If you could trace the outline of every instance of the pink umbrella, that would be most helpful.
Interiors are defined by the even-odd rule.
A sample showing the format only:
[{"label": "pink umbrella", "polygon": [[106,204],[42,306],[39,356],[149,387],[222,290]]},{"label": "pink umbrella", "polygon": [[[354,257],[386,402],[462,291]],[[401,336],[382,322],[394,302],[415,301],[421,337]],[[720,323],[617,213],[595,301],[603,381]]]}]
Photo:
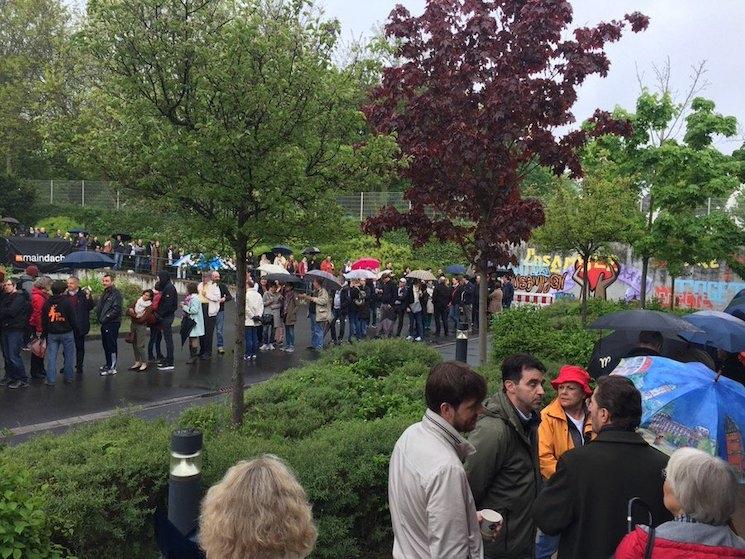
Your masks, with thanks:
[{"label": "pink umbrella", "polygon": [[380,269],[380,261],[374,258],[366,257],[358,260],[354,262],[351,266],[352,270],[362,269],[371,270],[376,270]]}]

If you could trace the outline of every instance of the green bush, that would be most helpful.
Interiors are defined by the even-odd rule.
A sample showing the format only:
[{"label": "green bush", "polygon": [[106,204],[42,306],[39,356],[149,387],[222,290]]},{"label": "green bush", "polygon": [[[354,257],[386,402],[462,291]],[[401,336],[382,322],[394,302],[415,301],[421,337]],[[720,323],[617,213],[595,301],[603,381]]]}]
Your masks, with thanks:
[{"label": "green bush", "polygon": [[[206,487],[220,480],[228,468],[239,461],[269,452],[280,456],[290,463],[310,496],[319,530],[319,541],[313,557],[326,559],[389,556],[391,535],[387,498],[387,463],[396,439],[407,426],[420,418],[423,412],[423,386],[428,370],[441,359],[436,349],[400,341],[377,341],[335,348],[311,364],[289,371],[247,391],[245,423],[239,430],[230,427],[228,406],[219,404],[185,410],[176,424],[197,427],[205,432],[204,478]],[[82,558],[143,559],[153,557],[152,512],[164,502],[168,473],[168,434],[174,426],[163,421],[147,422],[122,415],[56,436],[45,436],[0,451],[0,469],[10,466],[28,471],[35,495],[43,494],[43,509],[53,529],[53,541],[63,545]]]},{"label": "green bush", "polygon": [[47,217],[38,221],[35,226],[40,228],[44,227],[50,236],[54,236],[57,230],[60,230],[63,234],[74,228],[78,228],[82,226],[78,220],[65,215],[56,215],[58,216]]},{"label": "green bush", "polygon": [[73,558],[59,545],[52,543],[52,526],[44,509],[49,487],[43,485],[39,488],[35,488],[29,472],[19,470],[14,467],[0,466],[0,557],[18,559],[52,559]]},{"label": "green bush", "polygon": [[27,470],[34,489],[33,496],[43,499],[44,510],[55,529],[54,540],[81,557],[143,557],[152,550],[152,512],[163,499],[168,473],[168,458],[169,426],[163,421],[148,422],[125,416],[115,418],[76,429],[59,436],[42,436],[20,445],[4,449],[0,454],[0,469],[19,468]]}]

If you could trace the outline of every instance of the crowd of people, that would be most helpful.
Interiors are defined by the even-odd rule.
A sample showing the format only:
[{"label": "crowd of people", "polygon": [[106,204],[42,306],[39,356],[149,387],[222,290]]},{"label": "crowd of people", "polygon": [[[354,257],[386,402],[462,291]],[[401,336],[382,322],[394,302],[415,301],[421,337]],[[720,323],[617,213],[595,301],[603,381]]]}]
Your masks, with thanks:
[{"label": "crowd of people", "polygon": [[590,389],[588,372],[578,366],[564,366],[552,383],[558,397],[541,411],[545,366],[531,355],[520,354],[507,357],[501,365],[502,385],[488,400],[486,379],[463,363],[449,362],[436,365],[429,374],[425,387],[426,412],[422,421],[409,427],[395,444],[389,468],[389,502],[395,538],[392,556],[396,559],[464,558],[513,559],[549,559],[558,551],[558,559],[716,558],[745,557],[745,542],[729,526],[735,510],[739,476],[727,462],[696,449],[682,447],[669,457],[650,446],[638,432],[642,413],[642,396],[630,380],[620,376],[601,376],[594,391]]},{"label": "crowd of people", "polygon": [[[731,527],[739,481],[738,473],[725,461],[695,448],[681,448],[667,456],[650,446],[638,432],[642,412],[642,395],[627,377],[602,376],[593,391],[587,371],[575,365],[564,365],[551,383],[558,395],[541,410],[546,367],[529,353],[509,356],[501,363],[502,384],[495,394],[488,398],[486,379],[463,362],[446,362],[433,366],[424,385],[426,410],[422,421],[411,425],[396,442],[389,463],[388,497],[394,536],[393,559],[592,559],[607,558],[624,559],[732,559],[745,557],[745,542]],[[307,495],[288,466],[276,456],[267,455],[235,465],[204,497],[200,519],[200,544],[207,558],[240,557],[270,559],[303,558],[311,554],[317,535]]]}]

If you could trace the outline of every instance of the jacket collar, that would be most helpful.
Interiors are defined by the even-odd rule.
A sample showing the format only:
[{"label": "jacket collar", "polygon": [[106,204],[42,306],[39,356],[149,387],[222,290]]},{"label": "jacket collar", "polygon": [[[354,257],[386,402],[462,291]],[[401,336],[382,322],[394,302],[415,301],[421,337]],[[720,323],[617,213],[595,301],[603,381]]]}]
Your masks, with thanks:
[{"label": "jacket collar", "polygon": [[451,445],[462,462],[467,457],[476,453],[476,448],[468,441],[464,438],[445,420],[440,416],[429,409],[427,409],[422,421],[424,428],[437,436],[447,444]]},{"label": "jacket collar", "polygon": [[593,441],[595,442],[621,443],[626,444],[649,445],[642,436],[642,435],[635,431],[631,431],[612,428],[602,428]]},{"label": "jacket collar", "polygon": [[[486,415],[501,418],[512,427],[528,446],[531,446],[530,436],[532,431],[535,427],[526,428],[516,409],[507,396],[501,389],[486,403]],[[540,420],[540,415],[533,412],[532,416],[537,424]]]}]

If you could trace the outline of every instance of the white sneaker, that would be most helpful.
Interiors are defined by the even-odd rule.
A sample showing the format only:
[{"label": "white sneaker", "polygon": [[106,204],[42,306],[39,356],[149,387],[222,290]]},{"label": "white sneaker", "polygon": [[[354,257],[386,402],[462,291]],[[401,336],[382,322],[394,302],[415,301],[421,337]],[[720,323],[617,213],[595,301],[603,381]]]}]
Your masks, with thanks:
[{"label": "white sneaker", "polygon": [[259,347],[260,352],[261,351],[266,351],[268,348],[266,344],[264,344]]},{"label": "white sneaker", "polygon": [[295,351],[294,347],[289,347],[284,350],[285,351],[288,353],[293,353]]},{"label": "white sneaker", "polygon": [[421,337],[417,337],[413,340],[416,342],[421,342],[422,340],[422,338]]},{"label": "white sneaker", "polygon": [[412,341],[413,339],[413,337],[411,336],[407,336],[405,339],[408,341]]},{"label": "white sneaker", "polygon": [[276,350],[275,345],[270,343],[267,348],[269,350]]}]

